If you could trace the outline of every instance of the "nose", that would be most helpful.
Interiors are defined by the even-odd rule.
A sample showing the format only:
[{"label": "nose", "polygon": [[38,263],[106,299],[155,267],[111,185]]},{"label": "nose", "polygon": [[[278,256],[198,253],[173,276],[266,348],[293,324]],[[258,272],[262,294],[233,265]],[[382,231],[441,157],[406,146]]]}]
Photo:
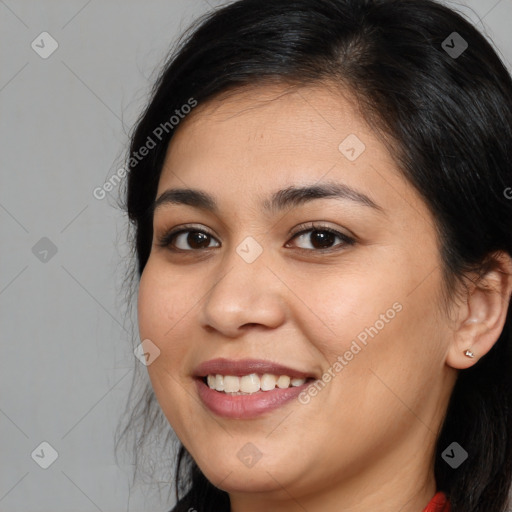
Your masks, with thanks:
[{"label": "nose", "polygon": [[208,290],[200,310],[200,321],[202,326],[209,331],[215,330],[226,337],[236,338],[252,327],[269,328],[275,328],[285,322],[286,318],[285,285],[277,276],[278,272],[273,269],[268,258],[264,257],[266,251],[251,263],[247,262],[234,250],[215,268],[219,270],[206,285]]}]

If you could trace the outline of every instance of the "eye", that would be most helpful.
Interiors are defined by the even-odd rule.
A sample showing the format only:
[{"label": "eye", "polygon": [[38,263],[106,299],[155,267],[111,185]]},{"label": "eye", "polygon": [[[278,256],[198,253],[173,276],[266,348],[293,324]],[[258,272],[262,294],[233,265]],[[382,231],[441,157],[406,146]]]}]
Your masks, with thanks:
[{"label": "eye", "polygon": [[[209,233],[196,227],[184,226],[180,228],[171,230],[158,237],[158,245],[176,252],[189,252],[220,247],[220,243]],[[292,240],[299,240],[300,243],[310,245],[310,247],[299,247],[298,249],[302,251],[314,252],[329,251],[335,250],[339,247],[355,244],[355,239],[330,227],[314,224],[310,224],[308,229],[302,230],[293,235]],[[291,241],[284,245],[291,248]],[[305,227],[302,224],[299,229]]]},{"label": "eye", "polygon": [[[312,224],[309,229],[300,231],[293,236],[292,240],[299,240],[300,242],[311,246],[308,248],[299,247],[300,250],[309,251],[324,251],[335,250],[339,246],[354,245],[355,241],[352,237],[326,226]],[[287,242],[286,247],[290,247],[290,242]],[[341,240],[336,244],[336,239]]]},{"label": "eye", "polygon": [[[177,251],[191,251],[203,249],[208,249],[212,247],[219,247],[220,243],[208,232],[195,228],[185,227],[179,228],[181,229],[172,230],[166,233],[158,239],[158,245]],[[217,245],[212,246],[209,244],[213,241],[217,242]]]}]

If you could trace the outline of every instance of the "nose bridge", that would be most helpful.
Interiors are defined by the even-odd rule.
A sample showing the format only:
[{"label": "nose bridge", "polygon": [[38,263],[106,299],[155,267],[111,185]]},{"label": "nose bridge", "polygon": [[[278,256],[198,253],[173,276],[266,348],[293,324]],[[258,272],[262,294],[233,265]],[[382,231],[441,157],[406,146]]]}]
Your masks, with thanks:
[{"label": "nose bridge", "polygon": [[269,327],[276,327],[284,319],[283,300],[278,290],[279,286],[276,279],[266,266],[268,262],[269,254],[255,238],[247,237],[226,254],[219,265],[220,275],[212,285],[202,305],[202,324],[211,326],[227,335],[236,335],[239,328],[246,324],[260,324]]}]

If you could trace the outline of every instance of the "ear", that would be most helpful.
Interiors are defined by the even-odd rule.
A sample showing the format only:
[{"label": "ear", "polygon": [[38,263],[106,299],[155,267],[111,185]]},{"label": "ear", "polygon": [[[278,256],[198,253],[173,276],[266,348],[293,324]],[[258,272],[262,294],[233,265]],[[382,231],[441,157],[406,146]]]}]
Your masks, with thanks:
[{"label": "ear", "polygon": [[[489,271],[469,284],[463,302],[456,307],[456,320],[453,333],[446,360],[447,365],[457,369],[464,369],[472,366],[492,348],[500,336],[506,321],[512,290],[512,259],[507,253],[499,252],[492,255],[493,265]],[[465,354],[468,349],[475,357],[470,357]]]}]

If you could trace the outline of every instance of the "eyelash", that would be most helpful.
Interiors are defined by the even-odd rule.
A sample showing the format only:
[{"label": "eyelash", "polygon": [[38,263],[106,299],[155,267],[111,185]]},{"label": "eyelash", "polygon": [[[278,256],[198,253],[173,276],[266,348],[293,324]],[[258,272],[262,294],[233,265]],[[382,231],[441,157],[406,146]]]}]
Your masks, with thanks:
[{"label": "eyelash", "polygon": [[[334,247],[323,249],[308,249],[298,248],[299,251],[308,253],[317,252],[324,253],[337,251],[346,246],[351,246],[357,243],[355,239],[330,227],[312,223],[308,225],[308,229],[303,229],[305,225],[299,226],[296,232],[292,234],[290,241],[300,236],[310,232],[326,232],[334,235],[342,240],[339,248]],[[204,230],[191,226],[184,226],[177,229],[172,229],[158,238],[157,242],[159,246],[167,249],[175,253],[190,253],[217,248],[215,247],[210,247],[202,249],[177,249],[170,246],[177,236],[184,233],[192,232],[201,233],[213,238],[215,238],[212,234]]]}]

